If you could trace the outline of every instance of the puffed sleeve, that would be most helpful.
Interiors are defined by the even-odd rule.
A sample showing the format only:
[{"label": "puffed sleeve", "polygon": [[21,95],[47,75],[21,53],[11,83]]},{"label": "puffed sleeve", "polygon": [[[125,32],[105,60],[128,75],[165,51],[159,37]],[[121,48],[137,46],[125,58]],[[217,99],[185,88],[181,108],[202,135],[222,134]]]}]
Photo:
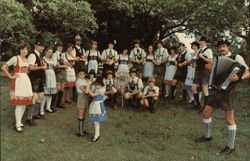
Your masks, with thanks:
[{"label": "puffed sleeve", "polygon": [[17,62],[17,57],[15,56],[13,57],[6,62],[7,65],[10,66],[15,66]]}]

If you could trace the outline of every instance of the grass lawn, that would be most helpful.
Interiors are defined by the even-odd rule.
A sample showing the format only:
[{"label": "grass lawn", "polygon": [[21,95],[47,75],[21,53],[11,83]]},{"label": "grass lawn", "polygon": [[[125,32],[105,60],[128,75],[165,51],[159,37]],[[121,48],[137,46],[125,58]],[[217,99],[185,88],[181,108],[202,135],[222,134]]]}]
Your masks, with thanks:
[{"label": "grass lawn", "polygon": [[[194,139],[203,135],[203,128],[202,117],[188,105],[174,101],[168,101],[161,99],[158,105],[158,113],[152,114],[144,109],[138,109],[128,108],[113,110],[107,107],[108,121],[101,123],[101,137],[99,141],[93,144],[89,140],[94,131],[93,123],[87,121],[85,128],[90,134],[85,137],[79,137],[75,136],[77,124],[77,112],[75,104],[68,105],[66,109],[60,109],[55,113],[46,115],[45,120],[36,120],[38,126],[34,127],[25,126],[22,134],[17,133],[13,130],[14,122],[14,108],[8,103],[9,95],[9,89],[8,84],[2,77],[0,83],[1,101],[1,160],[6,161],[90,161],[187,161],[191,160],[200,161],[250,161],[250,156],[249,152],[250,146],[250,130],[249,85],[244,85],[238,86],[237,105],[235,114],[238,125],[236,141],[236,151],[229,156],[224,156],[216,155],[217,152],[227,144],[227,125],[224,116],[224,112],[220,110],[216,110],[213,116],[213,124],[212,133],[214,140],[207,143],[198,144],[194,143]],[[43,143],[40,139],[45,140]]]}]

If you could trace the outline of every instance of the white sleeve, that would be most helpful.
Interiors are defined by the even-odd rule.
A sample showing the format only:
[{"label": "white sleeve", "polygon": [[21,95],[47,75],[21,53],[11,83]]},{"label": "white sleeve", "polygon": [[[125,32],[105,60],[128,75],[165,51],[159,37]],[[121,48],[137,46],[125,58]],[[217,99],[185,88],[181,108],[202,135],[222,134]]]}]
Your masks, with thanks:
[{"label": "white sleeve", "polygon": [[53,53],[51,58],[53,62],[57,64],[57,59],[58,61],[57,57],[57,53],[55,53],[57,52]]},{"label": "white sleeve", "polygon": [[249,70],[249,68],[245,62],[242,56],[238,55],[236,55],[235,61],[241,64],[242,65],[247,69],[244,70]]},{"label": "white sleeve", "polygon": [[185,55],[185,59],[188,60],[188,61],[192,59],[192,57],[190,53],[188,53]]},{"label": "white sleeve", "polygon": [[165,48],[163,56],[163,60],[167,60],[165,59],[169,56],[167,48],[166,50]]},{"label": "white sleeve", "polygon": [[28,57],[28,61],[29,65],[35,65],[36,60],[36,56],[34,54],[30,54]]},{"label": "white sleeve", "polygon": [[135,60],[134,59],[134,53],[132,49],[129,55],[129,59]]},{"label": "white sleeve", "polygon": [[102,59],[105,59],[106,55],[104,54],[106,53],[105,50],[103,50],[101,56]]},{"label": "white sleeve", "polygon": [[208,59],[212,59],[213,58],[213,54],[211,49],[207,49],[204,53],[204,54]]},{"label": "white sleeve", "polygon": [[142,49],[142,58],[146,58],[146,53],[144,49]]},{"label": "white sleeve", "polygon": [[99,51],[97,51],[97,56],[98,58],[102,58],[102,57]]},{"label": "white sleeve", "polygon": [[138,88],[143,88],[143,84],[141,79],[139,79],[138,82]]},{"label": "white sleeve", "polygon": [[75,58],[76,56],[76,49],[74,48],[71,53]]},{"label": "white sleeve", "polygon": [[118,54],[116,50],[115,53],[114,57],[116,57],[113,59],[118,60],[119,56],[118,58]]},{"label": "white sleeve", "polygon": [[146,95],[148,91],[148,86],[146,86],[143,91],[143,94]]},{"label": "white sleeve", "polygon": [[155,89],[156,93],[159,93],[159,87],[155,86]]},{"label": "white sleeve", "polygon": [[64,62],[68,62],[67,58],[66,57],[66,53],[62,53],[62,57],[64,61]]},{"label": "white sleeve", "polygon": [[9,66],[15,66],[17,62],[17,57],[15,56],[13,57],[6,62],[5,64],[7,64]]}]

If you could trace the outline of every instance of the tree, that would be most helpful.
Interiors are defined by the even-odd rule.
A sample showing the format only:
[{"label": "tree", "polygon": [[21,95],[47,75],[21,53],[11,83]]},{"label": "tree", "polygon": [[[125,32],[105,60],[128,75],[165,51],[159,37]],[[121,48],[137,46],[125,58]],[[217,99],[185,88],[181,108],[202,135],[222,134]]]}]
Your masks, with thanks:
[{"label": "tree", "polygon": [[7,51],[6,46],[12,46],[12,48],[16,48],[19,43],[24,42],[28,42],[30,43],[34,41],[34,37],[32,36],[36,34],[35,26],[32,22],[32,16],[28,10],[24,7],[24,5],[14,0],[1,0],[0,3],[0,24],[1,22],[0,29],[0,33],[1,33],[0,37],[3,41],[5,45],[3,46],[5,52],[6,49]]}]

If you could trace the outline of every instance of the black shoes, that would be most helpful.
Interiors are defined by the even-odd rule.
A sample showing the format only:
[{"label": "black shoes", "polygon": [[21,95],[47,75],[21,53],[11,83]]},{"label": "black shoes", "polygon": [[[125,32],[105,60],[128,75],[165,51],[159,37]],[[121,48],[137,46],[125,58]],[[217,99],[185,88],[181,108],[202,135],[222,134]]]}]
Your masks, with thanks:
[{"label": "black shoes", "polygon": [[77,133],[78,138],[79,137],[83,137],[87,135],[86,134],[84,131],[83,134]]},{"label": "black shoes", "polygon": [[43,119],[45,117],[42,115],[38,114],[34,116],[33,115],[33,119]]},{"label": "black shoes", "polygon": [[46,109],[45,111],[48,113],[53,113],[55,111]]},{"label": "black shoes", "polygon": [[228,155],[232,153],[235,149],[231,149],[227,146],[218,153],[221,155]]},{"label": "black shoes", "polygon": [[35,124],[34,120],[27,119],[25,122],[28,126],[36,126],[36,122]]},{"label": "black shoes", "polygon": [[207,142],[212,140],[212,137],[206,138],[208,137],[203,136],[202,137],[195,140],[196,143]]},{"label": "black shoes", "polygon": [[93,137],[91,141],[92,142],[97,142],[100,138],[100,136],[99,136],[96,138]]},{"label": "black shoes", "polygon": [[57,106],[59,107],[57,108],[61,108],[64,109],[66,107],[61,104]]}]

